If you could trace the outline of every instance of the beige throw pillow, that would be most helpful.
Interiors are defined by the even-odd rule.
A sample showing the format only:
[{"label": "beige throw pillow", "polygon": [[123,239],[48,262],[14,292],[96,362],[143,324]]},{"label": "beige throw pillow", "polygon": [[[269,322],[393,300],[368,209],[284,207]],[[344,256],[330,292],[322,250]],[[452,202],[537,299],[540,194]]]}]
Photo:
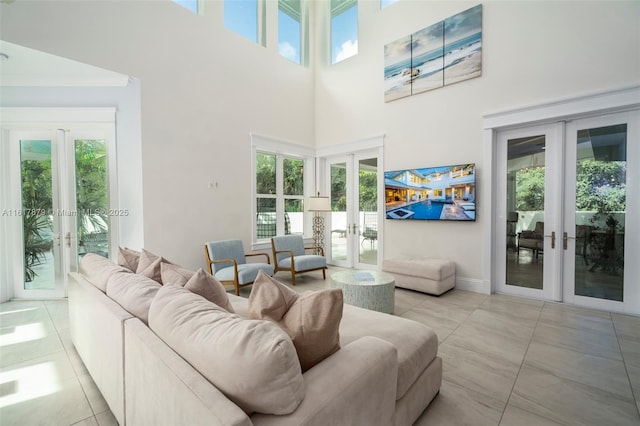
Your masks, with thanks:
[{"label": "beige throw pillow", "polygon": [[119,247],[118,256],[118,263],[119,265],[128,269],[133,272],[136,272],[138,265],[140,256],[140,252],[124,247],[126,248]]},{"label": "beige throw pillow", "polygon": [[161,262],[161,279],[163,284],[173,284],[175,285],[184,286],[195,273],[196,272],[180,267],[180,266],[164,262]]},{"label": "beige throw pillow", "polygon": [[165,259],[150,252],[142,248],[140,255],[139,262],[136,271],[137,274],[143,275],[154,280],[162,285],[161,272],[161,262],[169,263]]},{"label": "beige throw pillow", "polygon": [[153,280],[145,276],[128,272],[116,272],[109,277],[106,287],[106,294],[120,305],[127,311],[141,320],[146,324],[148,321],[148,316],[149,308],[153,299],[158,291],[162,286]]},{"label": "beige throw pillow", "polygon": [[310,368],[335,352],[339,349],[339,327],[343,310],[343,297],[341,289],[333,289],[300,294],[261,271],[254,282],[249,299],[249,317],[253,319],[265,319],[275,322],[288,333],[294,343],[303,372]]},{"label": "beige throw pillow", "polygon": [[226,310],[227,312],[234,313],[234,310],[230,302],[224,287],[217,279],[200,268],[188,281],[183,287],[203,297],[209,301]]},{"label": "beige throw pillow", "polygon": [[303,400],[305,392],[304,381],[293,344],[284,331],[271,322],[244,319],[237,315],[230,313],[183,288],[173,285],[162,286],[151,304],[149,312],[149,326],[160,338],[230,399],[248,414],[258,412],[267,414],[284,415],[293,412]]}]

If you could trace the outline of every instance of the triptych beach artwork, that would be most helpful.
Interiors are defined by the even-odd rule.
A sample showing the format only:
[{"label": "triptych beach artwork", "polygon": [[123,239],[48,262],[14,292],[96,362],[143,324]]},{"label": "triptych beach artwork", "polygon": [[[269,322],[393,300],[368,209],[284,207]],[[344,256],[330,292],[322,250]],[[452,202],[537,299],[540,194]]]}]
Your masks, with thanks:
[{"label": "triptych beach artwork", "polygon": [[481,4],[414,33],[385,45],[385,102],[391,101],[438,88],[461,81],[481,76],[482,67],[482,6]]}]

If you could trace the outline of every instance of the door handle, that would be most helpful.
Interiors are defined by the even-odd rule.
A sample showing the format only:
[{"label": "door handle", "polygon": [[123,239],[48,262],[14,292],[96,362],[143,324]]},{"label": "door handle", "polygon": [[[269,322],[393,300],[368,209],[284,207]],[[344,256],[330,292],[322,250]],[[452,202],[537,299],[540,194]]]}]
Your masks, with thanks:
[{"label": "door handle", "polygon": [[567,250],[568,246],[568,239],[576,239],[576,237],[568,236],[568,233],[566,232],[564,232],[563,237],[563,246],[564,250]]},{"label": "door handle", "polygon": [[556,238],[556,234],[554,230],[551,234],[552,235],[546,235],[543,237],[550,237],[551,239],[551,248],[554,249],[555,249]]},{"label": "door handle", "polygon": [[69,247],[70,248],[71,247],[71,243],[72,237],[70,232],[67,232],[65,236],[65,240],[68,248]]}]

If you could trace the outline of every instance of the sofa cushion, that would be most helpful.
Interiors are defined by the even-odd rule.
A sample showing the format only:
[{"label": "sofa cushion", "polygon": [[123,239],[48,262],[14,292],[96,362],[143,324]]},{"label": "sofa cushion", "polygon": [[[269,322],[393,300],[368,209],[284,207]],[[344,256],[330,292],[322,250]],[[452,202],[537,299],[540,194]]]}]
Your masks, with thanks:
[{"label": "sofa cushion", "polygon": [[163,284],[172,284],[182,286],[184,286],[195,273],[195,272],[170,263],[161,262],[161,280]]},{"label": "sofa cushion", "polygon": [[137,269],[135,273],[146,276],[152,279],[162,285],[161,272],[161,263],[172,263],[160,256],[156,255],[148,250],[142,249]]},{"label": "sofa cushion", "polygon": [[111,260],[97,254],[92,253],[88,253],[83,256],[79,263],[79,272],[84,276],[97,288],[106,293],[107,289],[107,282],[110,276],[117,272],[130,272],[129,270],[119,265],[114,264]]},{"label": "sofa cushion", "polygon": [[238,406],[248,413],[258,412],[268,414],[284,415],[293,412],[304,399],[304,382],[293,344],[285,332],[269,321],[248,320],[227,312],[218,306],[178,286],[168,285],[161,288],[153,300],[149,314],[149,327],[165,342]]},{"label": "sofa cushion", "polygon": [[111,275],[108,279],[106,291],[107,295],[119,304],[130,313],[146,323],[148,323],[148,312],[153,298],[161,287],[161,285],[146,276],[130,273],[118,272]]},{"label": "sofa cushion", "polygon": [[419,276],[438,281],[449,277],[455,273],[455,263],[448,260],[424,258],[399,258],[397,259],[385,259],[382,265],[382,269],[387,272],[413,276]]},{"label": "sofa cushion", "polygon": [[229,301],[225,288],[217,279],[200,268],[189,280],[183,287],[203,297],[209,301],[226,310],[227,312],[234,313],[233,308]]},{"label": "sofa cushion", "polygon": [[397,400],[403,397],[421,374],[436,357],[438,349],[438,342],[437,335],[429,328],[417,322],[407,319],[368,310],[349,305],[344,305],[343,320],[340,326],[340,343],[343,347],[363,336],[371,336],[380,338],[394,345],[398,351],[398,367]]},{"label": "sofa cushion", "polygon": [[128,269],[133,272],[136,272],[138,265],[140,256],[140,252],[132,249],[119,247],[118,256],[118,263],[119,265]]},{"label": "sofa cushion", "polygon": [[249,299],[249,317],[253,319],[265,319],[275,322],[286,331],[293,341],[302,367],[302,372],[307,370],[335,352],[340,348],[339,328],[343,307],[343,297],[341,289],[333,289],[300,294],[261,271],[255,281]]}]

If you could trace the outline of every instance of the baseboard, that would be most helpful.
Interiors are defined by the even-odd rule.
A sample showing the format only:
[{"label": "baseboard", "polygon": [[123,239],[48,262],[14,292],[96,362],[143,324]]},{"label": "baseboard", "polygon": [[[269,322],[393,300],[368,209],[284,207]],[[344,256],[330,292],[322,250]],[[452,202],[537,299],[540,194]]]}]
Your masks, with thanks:
[{"label": "baseboard", "polygon": [[491,291],[490,286],[485,285],[483,280],[461,277],[456,277],[456,288],[460,290],[470,291],[483,294],[490,294]]}]

